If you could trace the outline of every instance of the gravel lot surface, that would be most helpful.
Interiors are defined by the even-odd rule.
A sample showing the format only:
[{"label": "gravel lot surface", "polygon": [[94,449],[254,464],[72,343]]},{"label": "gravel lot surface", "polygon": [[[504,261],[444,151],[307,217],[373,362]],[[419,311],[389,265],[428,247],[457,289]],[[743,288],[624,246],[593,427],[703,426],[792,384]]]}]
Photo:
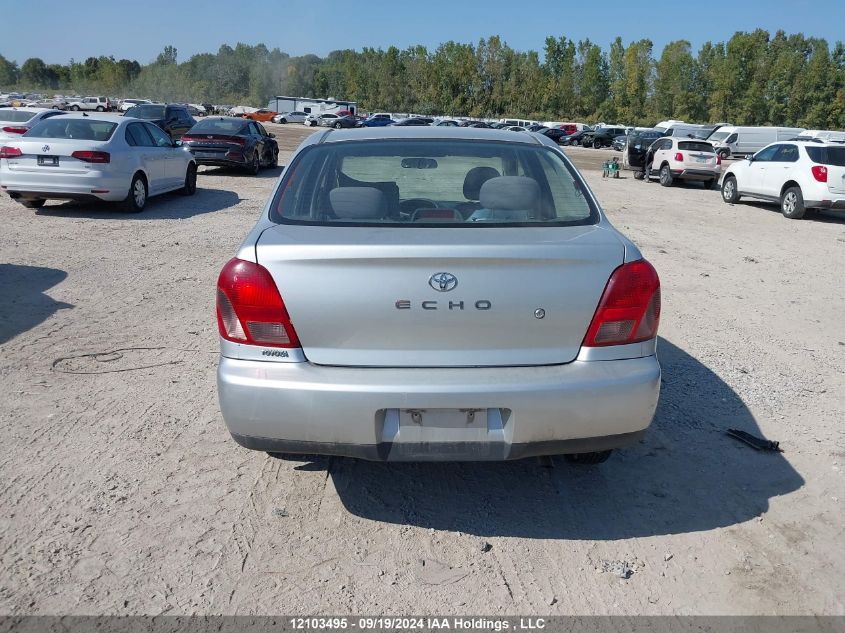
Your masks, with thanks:
[{"label": "gravel lot surface", "polygon": [[[276,180],[278,169],[253,177],[217,169],[201,168],[197,195],[154,198],[140,216],[117,214],[110,207],[52,202],[36,213],[2,196],[0,240],[0,478],[0,614],[382,613],[495,614],[844,614],[845,386],[845,216],[825,215],[802,221],[786,221],[775,207],[755,203],[723,204],[718,193],[693,185],[666,189],[630,177],[603,181],[597,165],[615,152],[575,148],[567,151],[589,179],[611,220],[640,246],[662,276],[664,304],[660,346],[664,383],[657,417],[644,442],[616,454],[602,467],[571,467],[561,459],[488,464],[379,464],[347,459],[281,460],[241,449],[227,436],[214,393],[217,337],[213,314],[215,276],[251,227]],[[784,453],[759,453],[723,434],[734,427],[780,441]],[[270,126],[287,153],[309,132],[303,125]]]}]

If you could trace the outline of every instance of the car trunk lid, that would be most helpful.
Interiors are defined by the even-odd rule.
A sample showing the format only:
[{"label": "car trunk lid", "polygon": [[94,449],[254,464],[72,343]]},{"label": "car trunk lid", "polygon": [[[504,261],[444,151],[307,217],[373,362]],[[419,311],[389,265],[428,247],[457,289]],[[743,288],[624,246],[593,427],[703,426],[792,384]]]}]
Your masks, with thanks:
[{"label": "car trunk lid", "polygon": [[608,278],[624,260],[624,247],[612,231],[599,226],[485,229],[326,227],[279,225],[263,232],[256,247],[257,262],[269,270],[282,296],[307,358],[317,364],[348,366],[514,366],[558,364],[572,361],[577,355]]}]

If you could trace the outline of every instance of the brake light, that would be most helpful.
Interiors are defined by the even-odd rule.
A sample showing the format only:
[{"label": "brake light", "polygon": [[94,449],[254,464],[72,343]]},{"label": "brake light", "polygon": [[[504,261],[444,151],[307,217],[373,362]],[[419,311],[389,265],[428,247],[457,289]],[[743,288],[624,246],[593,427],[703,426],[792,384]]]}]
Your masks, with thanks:
[{"label": "brake light", "polygon": [[679,152],[675,154],[674,159],[675,161],[679,162],[683,162],[684,158],[682,153]]},{"label": "brake light", "polygon": [[261,265],[236,258],[229,261],[223,268],[218,278],[217,289],[217,318],[220,335],[225,339],[242,344],[292,348],[300,347],[300,343],[280,294],[269,272]]},{"label": "brake light", "polygon": [[81,150],[75,151],[71,154],[72,157],[85,162],[101,164],[110,163],[110,155],[108,152],[96,151]]},{"label": "brake light", "polygon": [[814,165],[811,169],[813,176],[815,180],[821,183],[826,183],[828,180],[828,170],[826,166],[822,165]]},{"label": "brake light", "polygon": [[11,158],[18,157],[22,155],[22,151],[20,149],[13,147],[3,146],[0,150],[0,158]]},{"label": "brake light", "polygon": [[23,127],[18,127],[8,126],[2,128],[2,131],[11,134],[23,134],[27,132],[29,128]]},{"label": "brake light", "polygon": [[721,154],[716,153],[716,165],[721,165],[722,163]]},{"label": "brake light", "polygon": [[634,343],[652,339],[657,335],[661,306],[659,277],[651,264],[644,259],[621,265],[611,274],[585,338],[583,346],[593,347]]}]

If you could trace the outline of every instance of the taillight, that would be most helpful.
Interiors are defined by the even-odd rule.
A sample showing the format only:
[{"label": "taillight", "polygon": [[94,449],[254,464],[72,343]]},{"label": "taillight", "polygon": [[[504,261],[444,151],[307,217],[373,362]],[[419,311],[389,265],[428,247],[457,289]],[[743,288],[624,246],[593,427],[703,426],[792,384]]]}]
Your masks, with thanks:
[{"label": "taillight", "polygon": [[217,318],[220,335],[225,339],[242,344],[292,348],[300,347],[300,343],[280,294],[268,270],[258,264],[235,258],[229,261],[223,268],[218,278],[217,289]]},{"label": "taillight", "polygon": [[108,152],[96,151],[80,150],[78,151],[74,151],[71,155],[72,157],[85,162],[102,164],[106,163],[110,163],[110,155]]},{"label": "taillight", "polygon": [[584,341],[583,346],[592,347],[636,343],[654,338],[657,334],[661,307],[659,278],[653,266],[645,260],[639,260],[622,265],[613,272],[606,286]]},{"label": "taillight", "polygon": [[716,165],[721,165],[722,163],[721,154],[716,153]]},{"label": "taillight", "polygon": [[815,180],[821,183],[826,183],[828,180],[828,170],[826,166],[822,165],[814,165],[811,169],[813,176]]},{"label": "taillight", "polygon": [[0,150],[0,158],[11,158],[18,157],[22,155],[22,151],[20,149],[13,147],[3,146]]},{"label": "taillight", "polygon": [[2,128],[2,131],[7,133],[14,134],[23,134],[27,132],[29,128],[23,127],[18,127],[8,126]]},{"label": "taillight", "polygon": [[675,161],[679,162],[683,162],[684,158],[682,153],[679,152],[675,154],[674,159]]}]

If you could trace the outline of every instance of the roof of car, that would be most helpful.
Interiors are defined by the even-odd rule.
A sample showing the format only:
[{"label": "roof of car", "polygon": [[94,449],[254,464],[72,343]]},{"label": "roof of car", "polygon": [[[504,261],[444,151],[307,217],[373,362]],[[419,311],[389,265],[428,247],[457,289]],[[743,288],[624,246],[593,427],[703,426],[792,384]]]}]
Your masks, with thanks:
[{"label": "roof of car", "polygon": [[545,144],[533,133],[518,132],[485,128],[434,126],[387,126],[383,127],[370,127],[342,130],[332,130],[316,133],[313,142],[338,142],[360,140],[417,139],[433,139],[448,140],[452,139],[473,140],[493,140],[524,143]]},{"label": "roof of car", "polygon": [[52,109],[46,108],[27,106],[20,106],[18,107],[14,107],[4,108],[4,110],[9,111],[21,111],[38,113],[39,112],[44,112]]},{"label": "roof of car", "polygon": [[94,112],[90,113],[82,112],[67,112],[61,117],[65,120],[76,119],[85,119],[107,121],[113,122],[118,124],[124,121],[139,121],[142,120],[131,117],[125,117],[121,114],[111,113],[106,113]]}]

